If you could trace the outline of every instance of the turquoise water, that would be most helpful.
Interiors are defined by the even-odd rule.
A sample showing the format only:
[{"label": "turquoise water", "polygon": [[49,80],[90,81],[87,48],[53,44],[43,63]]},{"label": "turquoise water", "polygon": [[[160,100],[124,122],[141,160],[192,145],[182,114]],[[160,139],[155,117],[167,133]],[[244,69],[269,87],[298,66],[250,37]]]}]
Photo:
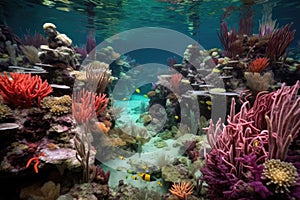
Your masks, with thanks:
[{"label": "turquoise water", "polygon": [[[300,26],[299,16],[297,17],[299,7],[299,2],[295,0],[293,1],[260,1],[256,4],[248,6],[237,0],[231,1],[227,0],[181,1],[185,3],[172,4],[167,1],[160,2],[155,0],[145,1],[138,0],[124,1],[119,0],[109,1],[53,1],[49,0],[39,1],[33,1],[3,0],[0,4],[1,21],[6,22],[15,32],[21,36],[28,29],[32,32],[43,32],[42,27],[43,23],[47,22],[51,22],[55,24],[65,33],[74,40],[74,43],[80,46],[85,44],[85,38],[89,31],[96,31],[96,38],[99,43],[105,39],[123,31],[139,27],[161,27],[179,31],[192,37],[207,49],[220,46],[216,32],[219,28],[220,21],[226,9],[231,11],[227,19],[232,27],[237,27],[239,18],[245,10],[250,9],[254,11],[254,30],[258,30],[258,21],[262,16],[262,8],[264,4],[272,6],[275,3],[273,10],[273,19],[277,19],[279,24],[283,25],[290,22],[294,22],[294,28]],[[294,43],[295,45],[300,37],[300,33],[297,31]]]}]

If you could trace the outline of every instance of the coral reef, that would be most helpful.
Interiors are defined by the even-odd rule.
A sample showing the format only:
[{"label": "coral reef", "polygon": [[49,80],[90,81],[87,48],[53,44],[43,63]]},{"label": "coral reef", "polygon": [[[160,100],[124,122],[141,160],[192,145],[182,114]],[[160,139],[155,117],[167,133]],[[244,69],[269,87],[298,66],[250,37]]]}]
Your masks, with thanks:
[{"label": "coral reef", "polygon": [[[271,196],[277,197],[276,189],[269,187],[270,183],[265,183],[262,177],[264,172],[266,177],[271,178],[270,172],[267,170],[272,170],[275,166],[270,166],[272,162],[266,160],[271,159],[280,159],[280,161],[285,161],[287,150],[299,132],[300,125],[295,120],[299,113],[296,108],[299,108],[299,99],[295,96],[299,90],[299,81],[294,86],[290,87],[283,85],[280,90],[268,94],[264,93],[258,94],[253,106],[247,109],[248,101],[243,104],[239,113],[235,114],[235,103],[233,99],[232,103],[231,110],[227,120],[228,125],[221,129],[221,125],[219,121],[215,126],[211,123],[207,131],[208,142],[213,149],[207,154],[205,166],[201,168],[203,178],[208,185],[208,193],[211,198],[215,199],[230,198],[265,199]],[[285,198],[296,197],[299,186],[291,183],[289,186],[295,190],[291,193],[284,191],[279,195]],[[296,172],[296,177],[291,180],[295,180],[299,178]],[[288,102],[282,104],[283,99]],[[292,162],[286,166],[293,166]],[[277,132],[276,136],[273,132]],[[286,126],[286,129],[281,128]],[[272,125],[275,126],[273,130]]]}]

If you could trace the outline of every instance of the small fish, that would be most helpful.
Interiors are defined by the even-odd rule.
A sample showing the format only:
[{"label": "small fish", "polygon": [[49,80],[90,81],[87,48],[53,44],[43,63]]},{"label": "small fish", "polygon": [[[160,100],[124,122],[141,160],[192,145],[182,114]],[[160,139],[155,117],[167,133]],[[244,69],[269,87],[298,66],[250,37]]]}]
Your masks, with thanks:
[{"label": "small fish", "polygon": [[257,147],[259,145],[259,141],[257,140],[256,139],[253,143],[253,146]]},{"label": "small fish", "polygon": [[136,93],[140,93],[141,92],[139,88],[138,87],[135,91]]},{"label": "small fish", "polygon": [[138,177],[133,175],[130,177],[134,180],[138,180]]},{"label": "small fish", "polygon": [[142,165],[142,167],[144,170],[148,170],[148,167],[146,165]]},{"label": "small fish", "polygon": [[148,181],[154,181],[157,179],[155,178],[149,174],[145,173],[139,173],[138,176],[139,176],[143,179],[141,180]]},{"label": "small fish", "polygon": [[211,110],[211,106],[207,106],[207,109],[210,110]]},{"label": "small fish", "polygon": [[178,117],[180,116],[176,115],[173,117],[177,120],[180,118]]},{"label": "small fish", "polygon": [[159,182],[155,182],[161,187],[163,186],[162,182],[158,181]]},{"label": "small fish", "polygon": [[7,54],[2,54],[2,58],[8,58],[10,56]]},{"label": "small fish", "polygon": [[117,157],[121,160],[125,160],[126,158],[123,156],[119,156]]},{"label": "small fish", "polygon": [[205,103],[210,106],[212,105],[212,102],[210,101],[206,101]]},{"label": "small fish", "polygon": [[128,99],[125,97],[121,100],[126,101]]},{"label": "small fish", "polygon": [[143,97],[148,98],[148,95],[146,94],[144,94]]},{"label": "small fish", "polygon": [[216,68],[215,68],[211,71],[215,73],[220,73],[222,71]]}]

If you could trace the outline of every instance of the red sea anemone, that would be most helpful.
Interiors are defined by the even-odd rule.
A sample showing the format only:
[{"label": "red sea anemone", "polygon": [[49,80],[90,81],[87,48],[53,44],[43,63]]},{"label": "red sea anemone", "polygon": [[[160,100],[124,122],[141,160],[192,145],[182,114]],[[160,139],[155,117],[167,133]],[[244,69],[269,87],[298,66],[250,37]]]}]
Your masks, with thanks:
[{"label": "red sea anemone", "polygon": [[47,81],[42,81],[41,77],[37,75],[33,76],[30,74],[10,73],[11,79],[5,71],[4,74],[0,76],[0,93],[4,101],[8,104],[18,107],[28,108],[37,103],[39,107],[42,99],[47,96],[52,92],[52,88]]}]

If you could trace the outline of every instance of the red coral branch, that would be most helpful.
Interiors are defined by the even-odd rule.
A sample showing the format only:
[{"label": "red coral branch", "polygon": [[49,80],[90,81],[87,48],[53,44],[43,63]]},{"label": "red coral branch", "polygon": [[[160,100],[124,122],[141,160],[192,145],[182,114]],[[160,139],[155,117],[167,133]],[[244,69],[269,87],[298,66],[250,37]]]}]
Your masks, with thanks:
[{"label": "red coral branch", "polygon": [[87,91],[83,90],[75,92],[72,98],[72,109],[73,117],[75,118],[76,122],[80,124],[88,122],[91,119],[101,114],[106,110],[108,103],[109,99],[108,98],[107,99],[105,94],[96,95],[98,94],[91,92]]},{"label": "red coral branch", "polygon": [[283,27],[284,28],[277,29],[272,33],[270,38],[267,44],[265,56],[271,59],[271,61],[275,61],[277,60],[285,53],[286,49],[292,41],[294,38],[295,30],[291,31],[290,30],[292,24],[288,24]]},{"label": "red coral branch", "polygon": [[47,96],[52,92],[52,88],[47,81],[42,81],[41,77],[37,75],[32,77],[31,74],[10,73],[11,79],[5,71],[4,74],[0,76],[0,89],[1,89],[0,93],[6,103],[14,105],[15,107],[19,107],[28,108],[37,103],[38,106],[40,106],[40,102],[43,98]]},{"label": "red coral branch", "polygon": [[254,72],[252,73],[256,72],[259,73],[263,71],[269,64],[269,59],[265,57],[261,57],[263,58],[258,58],[253,61],[249,64],[248,69],[249,72]]}]

